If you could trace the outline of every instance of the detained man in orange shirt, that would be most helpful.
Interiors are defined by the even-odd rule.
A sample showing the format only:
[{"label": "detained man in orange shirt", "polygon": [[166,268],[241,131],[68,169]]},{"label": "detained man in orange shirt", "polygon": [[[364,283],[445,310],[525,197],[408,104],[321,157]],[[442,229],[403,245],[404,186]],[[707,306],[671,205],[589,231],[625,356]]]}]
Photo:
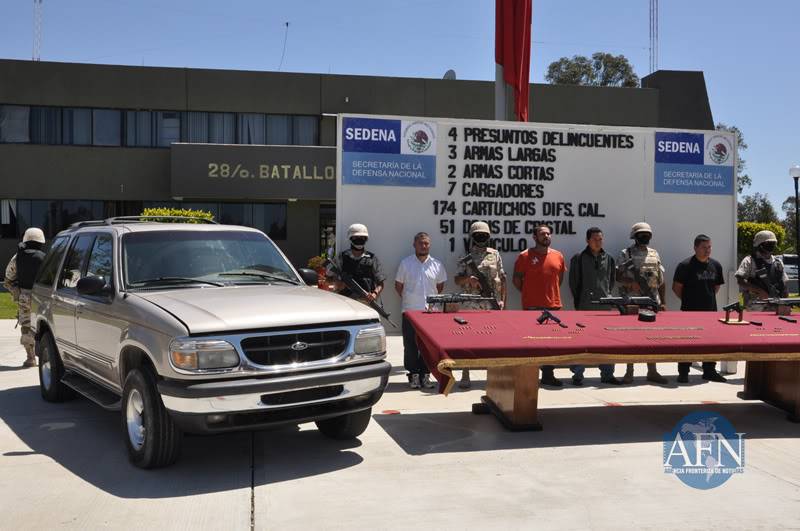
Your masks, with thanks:
[{"label": "detained man in orange shirt", "polygon": [[[534,229],[534,238],[535,246],[524,251],[517,258],[514,268],[513,283],[516,288],[521,291],[522,299],[522,306],[524,310],[560,310],[562,306],[560,295],[560,285],[567,270],[562,253],[550,247],[552,241],[550,227],[541,224]],[[554,376],[554,366],[544,365],[541,367],[542,375],[541,383],[545,385],[561,386],[562,382]],[[579,385],[582,381],[582,373],[573,375],[573,382]]]}]

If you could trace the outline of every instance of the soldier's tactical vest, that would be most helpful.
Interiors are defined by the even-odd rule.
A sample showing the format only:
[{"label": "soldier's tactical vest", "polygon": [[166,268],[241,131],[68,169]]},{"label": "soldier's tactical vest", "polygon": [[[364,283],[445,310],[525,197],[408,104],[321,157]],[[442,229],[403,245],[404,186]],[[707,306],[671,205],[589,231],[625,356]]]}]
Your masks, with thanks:
[{"label": "soldier's tactical vest", "polygon": [[[659,291],[660,261],[658,253],[655,249],[648,247],[646,254],[642,252],[633,252],[636,247],[630,247],[622,250],[622,255],[623,263],[630,259],[633,260],[634,268],[639,274],[630,273],[631,280],[638,282],[643,296],[648,296],[660,303]],[[624,289],[620,285],[620,292],[623,293]]]},{"label": "soldier's tactical vest", "polygon": [[[470,274],[470,266],[466,265],[471,256],[479,271],[485,275],[487,279],[494,288],[495,297],[501,301],[501,291],[502,283],[500,267],[499,252],[495,249],[491,248],[487,248],[485,253],[472,253],[461,258],[460,260],[464,265],[467,274]],[[488,294],[481,293],[481,289],[476,287],[466,285],[462,287],[462,291],[471,294],[487,296]]]},{"label": "soldier's tactical vest", "polygon": [[[374,255],[368,251],[364,251],[363,255],[359,258],[355,258],[349,253],[341,253],[341,266],[342,272],[351,275],[354,280],[369,293],[373,291],[376,287],[374,263]],[[350,290],[346,288],[345,293],[350,295]]]},{"label": "soldier's tactical vest", "polygon": [[[752,280],[757,286],[762,288],[772,296],[776,296],[780,297],[785,291],[785,287],[783,279],[783,273],[784,271],[782,262],[774,257],[771,264],[759,256],[755,252],[751,256],[755,271],[766,269],[767,275],[765,279],[758,276]],[[769,288],[771,286],[778,292],[774,295]]]},{"label": "soldier's tactical vest", "polygon": [[20,245],[16,256],[17,276],[18,285],[20,289],[31,290],[33,286],[35,278],[39,268],[45,257],[45,253],[36,246],[29,246],[24,244]]}]

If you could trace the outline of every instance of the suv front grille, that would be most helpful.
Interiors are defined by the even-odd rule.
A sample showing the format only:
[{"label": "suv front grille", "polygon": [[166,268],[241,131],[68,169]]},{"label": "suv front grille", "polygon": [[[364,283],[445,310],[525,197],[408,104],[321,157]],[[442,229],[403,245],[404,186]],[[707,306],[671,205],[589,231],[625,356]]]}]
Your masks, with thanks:
[{"label": "suv front grille", "polygon": [[251,362],[261,365],[285,365],[318,361],[336,357],[344,352],[348,344],[349,332],[340,330],[331,331],[303,332],[291,334],[272,335],[246,338],[241,341],[241,346],[244,353]]}]

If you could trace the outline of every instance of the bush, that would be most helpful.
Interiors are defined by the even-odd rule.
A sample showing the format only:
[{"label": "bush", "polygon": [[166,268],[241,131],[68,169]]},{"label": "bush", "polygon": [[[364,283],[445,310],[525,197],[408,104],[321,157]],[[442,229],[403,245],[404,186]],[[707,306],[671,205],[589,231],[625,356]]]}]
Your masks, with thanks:
[{"label": "bush", "polygon": [[763,230],[767,230],[771,231],[775,234],[778,241],[777,250],[783,249],[785,237],[785,230],[783,226],[774,222],[765,223],[747,222],[739,222],[737,225],[737,249],[740,261],[746,255],[751,254],[753,250],[753,239],[756,233]]},{"label": "bush", "polygon": [[180,216],[194,219],[181,220],[165,218],[159,219],[159,221],[181,223],[200,223],[204,220],[213,221],[213,215],[209,212],[200,210],[169,208],[147,208],[142,212],[141,216],[152,216],[156,218],[163,216]]}]

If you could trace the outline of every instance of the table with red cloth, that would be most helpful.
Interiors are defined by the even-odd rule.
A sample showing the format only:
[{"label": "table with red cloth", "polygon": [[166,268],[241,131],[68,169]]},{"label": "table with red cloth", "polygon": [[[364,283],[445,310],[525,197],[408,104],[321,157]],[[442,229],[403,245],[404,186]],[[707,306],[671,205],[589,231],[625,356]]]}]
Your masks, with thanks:
[{"label": "table with red cloth", "polygon": [[[538,311],[492,311],[466,310],[449,313],[414,311],[405,314],[415,329],[420,351],[428,367],[439,383],[439,391],[448,394],[454,382],[453,369],[487,369],[487,384],[483,404],[474,406],[474,412],[492,411],[509,429],[541,429],[538,419],[537,405],[540,365],[591,365],[609,363],[722,361],[747,361],[743,399],[759,399],[788,411],[790,420],[800,420],[800,324],[780,320],[773,312],[747,312],[744,319],[762,324],[727,324],[720,322],[725,312],[690,312],[668,311],[658,313],[655,323],[640,321],[636,315],[622,315],[606,311],[553,311],[566,327],[551,322],[537,324]],[[461,325],[455,318],[466,320]]]}]

